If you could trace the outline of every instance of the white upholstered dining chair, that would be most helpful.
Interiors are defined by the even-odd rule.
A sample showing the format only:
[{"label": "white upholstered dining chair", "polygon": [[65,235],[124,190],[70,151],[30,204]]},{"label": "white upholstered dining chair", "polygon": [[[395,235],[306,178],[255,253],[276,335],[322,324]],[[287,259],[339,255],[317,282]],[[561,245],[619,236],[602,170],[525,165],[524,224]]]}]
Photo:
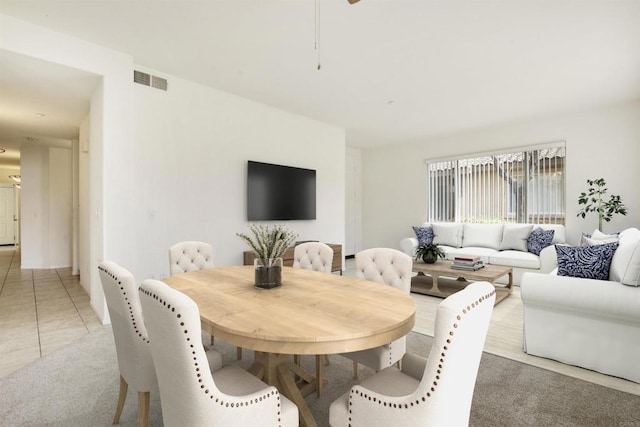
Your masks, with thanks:
[{"label": "white upholstered dining chair", "polygon": [[171,246],[169,250],[170,275],[178,274],[210,268],[214,268],[213,259],[213,250],[212,245],[204,242],[194,241],[184,241]]},{"label": "white upholstered dining chair", "polygon": [[473,394],[482,353],[495,300],[495,287],[487,282],[477,282],[469,285],[464,289],[446,298],[439,306],[436,313],[434,338],[428,358],[410,354],[404,355],[402,369],[389,367],[364,380],[332,403],[330,407],[330,426],[335,427],[349,426],[353,427],[364,426],[369,427],[399,425],[399,419],[403,426],[423,426],[427,425],[461,427],[468,425]]},{"label": "white upholstered dining chair", "polygon": [[[332,273],[333,249],[325,243],[319,242],[305,242],[295,246],[294,251],[293,268],[298,268],[328,273]],[[316,378],[323,378],[323,364],[329,364],[328,355],[316,355]],[[319,381],[317,389],[317,397],[321,397],[323,390],[323,381]],[[296,363],[300,365],[300,356],[295,356]]]},{"label": "white upholstered dining chair", "polygon": [[[214,267],[213,258],[213,246],[207,243],[198,241],[185,241],[174,244],[169,250],[169,255],[170,275],[180,274]],[[237,347],[237,360],[242,359],[242,348]],[[214,345],[214,338],[212,334],[210,342]]]},{"label": "white upholstered dining chair", "polygon": [[[408,294],[410,293],[413,262],[411,257],[399,250],[388,248],[373,248],[358,252],[355,257],[356,277],[392,286]],[[357,377],[357,368],[359,363],[378,371],[399,362],[402,358],[406,351],[406,337],[402,337],[388,344],[371,349],[341,354],[353,361],[353,368],[354,378]]]},{"label": "white upholstered dining chair", "polygon": [[293,267],[322,272],[331,273],[332,269],[333,255],[333,249],[324,243],[320,242],[305,242],[295,246],[294,250]]},{"label": "white upholstered dining chair", "polygon": [[138,426],[144,426],[148,424],[149,413],[150,391],[157,383],[146,330],[143,320],[135,278],[128,270],[111,261],[103,261],[98,268],[112,326],[120,375],[120,390],[113,424],[118,424],[125,402],[129,385],[138,393]]},{"label": "white upholstered dining chair", "polygon": [[186,295],[157,280],[145,280],[139,290],[141,303],[144,311],[160,392],[164,426],[246,426],[253,425],[276,426],[298,426],[298,411],[296,406],[273,387],[267,385],[246,371],[234,365],[230,365],[212,373],[207,363],[200,337],[201,332],[200,315],[196,303]]}]

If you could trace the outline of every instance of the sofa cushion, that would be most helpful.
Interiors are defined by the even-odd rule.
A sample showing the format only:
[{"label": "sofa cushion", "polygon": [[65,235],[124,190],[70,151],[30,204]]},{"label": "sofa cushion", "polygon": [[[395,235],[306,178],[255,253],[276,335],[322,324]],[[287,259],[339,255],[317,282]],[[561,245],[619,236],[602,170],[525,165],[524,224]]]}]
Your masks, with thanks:
[{"label": "sofa cushion", "polygon": [[555,230],[545,230],[539,227],[532,230],[527,240],[527,247],[528,251],[536,255],[539,255],[541,250],[550,245],[553,241]]},{"label": "sofa cushion", "polygon": [[580,246],[571,246],[555,245],[558,259],[558,276],[564,276],[603,280],[608,280],[610,267],[613,256],[618,246],[618,243],[610,243],[602,245],[588,246],[584,247]]},{"label": "sofa cushion", "polygon": [[414,231],[419,245],[424,245],[431,244],[433,240],[434,236],[433,230],[431,226],[412,226]]},{"label": "sofa cushion", "polygon": [[433,223],[432,227],[434,235],[433,243],[439,245],[443,245],[461,248],[462,244],[463,223]]},{"label": "sofa cushion", "polygon": [[463,232],[462,247],[484,247],[498,250],[502,239],[503,224],[487,224],[465,223],[463,227]]},{"label": "sofa cushion", "polygon": [[521,268],[536,269],[540,269],[540,260],[539,256],[533,254],[533,253],[516,250],[504,250],[494,254],[489,257],[489,264],[496,265]]},{"label": "sofa cushion", "polygon": [[626,285],[635,286],[640,286],[640,230],[634,228],[630,228],[620,233],[619,240],[619,245],[613,257],[609,278],[609,280],[621,282]]},{"label": "sofa cushion", "polygon": [[511,224],[505,224],[503,229],[502,240],[498,249],[503,250],[514,250],[526,252],[528,251],[527,240],[533,229],[533,225]]}]

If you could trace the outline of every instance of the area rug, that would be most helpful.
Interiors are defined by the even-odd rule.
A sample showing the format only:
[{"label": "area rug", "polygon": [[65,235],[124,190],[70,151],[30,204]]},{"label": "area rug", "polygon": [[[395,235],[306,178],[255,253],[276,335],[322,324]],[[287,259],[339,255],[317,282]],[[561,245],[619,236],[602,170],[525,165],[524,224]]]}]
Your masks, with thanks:
[{"label": "area rug", "polygon": [[[106,426],[111,425],[118,393],[118,371],[111,326],[106,326],[68,346],[0,380],[0,419],[6,426]],[[611,389],[490,354],[483,353],[472,405],[470,426],[640,426],[640,397]],[[307,401],[320,426],[328,426],[329,404],[353,385],[351,374],[351,361],[333,354],[325,371],[328,382],[323,398],[308,396]],[[408,351],[427,356],[432,340],[428,336],[413,332],[408,335]],[[216,340],[215,347],[222,351],[225,363],[237,363],[244,367],[250,364],[253,357],[251,352],[245,350],[243,360],[235,362],[235,347]],[[136,426],[136,394],[130,391],[120,422],[122,426]],[[162,426],[162,418],[159,394],[152,391],[150,425]],[[313,368],[314,358],[305,356],[303,362],[309,370]],[[374,373],[365,367],[360,369],[360,378],[364,378]]]}]

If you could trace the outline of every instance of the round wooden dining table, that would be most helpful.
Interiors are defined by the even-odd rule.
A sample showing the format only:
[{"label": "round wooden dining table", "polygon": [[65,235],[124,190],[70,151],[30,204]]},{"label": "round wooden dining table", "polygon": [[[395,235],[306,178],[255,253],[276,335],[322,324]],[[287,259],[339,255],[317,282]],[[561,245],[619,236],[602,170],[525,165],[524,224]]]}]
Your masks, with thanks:
[{"label": "round wooden dining table", "polygon": [[236,266],[207,269],[176,275],[163,279],[167,284],[191,297],[199,307],[202,330],[235,346],[255,350],[255,362],[249,370],[269,384],[275,386],[298,406],[302,426],[317,425],[304,399],[305,395],[322,386],[321,366],[314,377],[292,361],[291,355],[321,355],[349,352],[372,348],[389,343],[407,334],[414,326],[416,306],[411,296],[393,287],[361,279],[288,267],[283,268],[283,286],[273,289],[258,289],[254,287],[254,266]]}]

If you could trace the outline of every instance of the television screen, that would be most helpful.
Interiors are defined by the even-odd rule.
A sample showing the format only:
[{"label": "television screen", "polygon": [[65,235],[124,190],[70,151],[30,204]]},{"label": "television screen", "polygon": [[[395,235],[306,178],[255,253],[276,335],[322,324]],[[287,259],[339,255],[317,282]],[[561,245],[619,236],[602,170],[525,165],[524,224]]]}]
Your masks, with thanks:
[{"label": "television screen", "polygon": [[249,221],[284,220],[305,220],[316,219],[316,170],[249,161],[248,162],[247,185],[247,215]]}]

